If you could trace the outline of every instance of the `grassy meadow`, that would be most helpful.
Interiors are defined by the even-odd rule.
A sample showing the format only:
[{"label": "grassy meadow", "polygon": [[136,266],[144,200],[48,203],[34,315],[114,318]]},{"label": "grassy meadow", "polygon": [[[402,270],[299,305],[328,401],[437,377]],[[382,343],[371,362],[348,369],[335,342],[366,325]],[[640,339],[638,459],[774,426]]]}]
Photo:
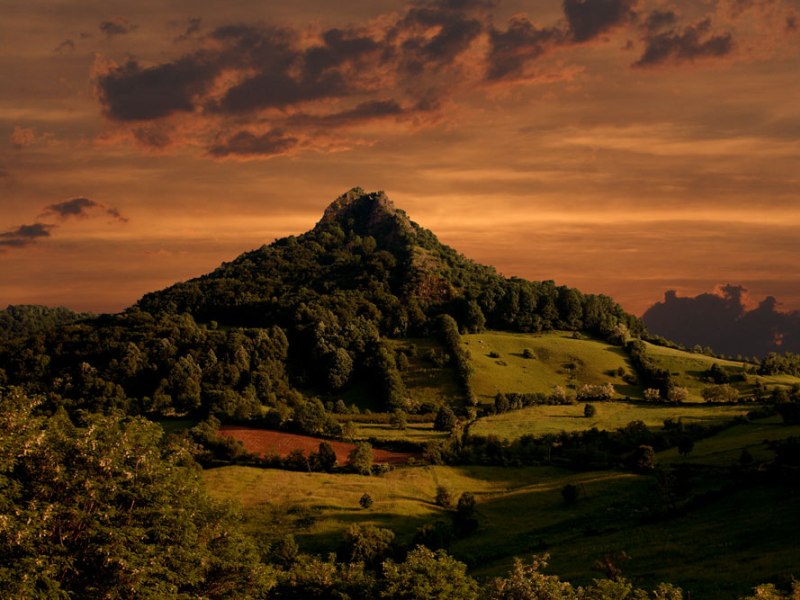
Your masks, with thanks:
[{"label": "grassy meadow", "polygon": [[[551,553],[551,571],[574,583],[586,583],[598,575],[593,562],[624,551],[630,559],[620,563],[624,573],[642,586],[668,580],[691,590],[694,597],[718,599],[735,597],[778,572],[789,577],[800,563],[800,547],[795,543],[800,533],[800,522],[796,518],[800,496],[771,486],[741,488],[666,520],[645,520],[648,510],[662,502],[654,477],[613,471],[579,473],[548,467],[505,468],[424,466],[400,468],[380,476],[300,473],[248,467],[233,466],[205,471],[206,484],[215,497],[236,500],[243,505],[245,522],[250,532],[265,542],[292,532],[304,551],[325,553],[337,547],[345,530],[354,523],[392,528],[401,543],[409,543],[417,527],[438,520],[449,521],[448,511],[434,504],[437,486],[446,486],[454,497],[467,490],[477,498],[478,532],[454,542],[449,552],[469,565],[477,577],[500,575],[511,566],[514,556],[525,557],[544,552]],[[575,504],[566,505],[559,491],[568,483],[578,486],[582,495]],[[375,501],[371,509],[362,509],[357,501],[367,491]]]},{"label": "grassy meadow", "polygon": [[619,401],[593,402],[597,413],[591,418],[584,417],[584,404],[545,406],[535,406],[479,419],[470,428],[470,432],[476,435],[495,435],[502,438],[515,439],[527,434],[537,435],[556,434],[562,431],[580,431],[596,428],[602,430],[613,430],[623,427],[632,421],[643,421],[649,428],[661,428],[665,419],[682,420],[685,424],[696,423],[705,425],[728,421],[737,416],[743,415],[753,408],[746,405],[721,406],[717,405],[683,405],[677,406],[649,405],[642,402],[632,403]]},{"label": "grassy meadow", "polygon": [[[599,384],[611,382],[619,396],[641,397],[641,389],[627,384],[616,374],[620,368],[627,373],[633,372],[624,349],[603,342],[586,339],[574,339],[571,333],[524,334],[501,332],[485,332],[461,336],[471,353],[474,370],[473,387],[480,402],[492,402],[497,392],[533,392],[550,393],[555,385],[576,389],[585,384]],[[526,358],[522,355],[525,349],[531,350],[534,358]]]}]

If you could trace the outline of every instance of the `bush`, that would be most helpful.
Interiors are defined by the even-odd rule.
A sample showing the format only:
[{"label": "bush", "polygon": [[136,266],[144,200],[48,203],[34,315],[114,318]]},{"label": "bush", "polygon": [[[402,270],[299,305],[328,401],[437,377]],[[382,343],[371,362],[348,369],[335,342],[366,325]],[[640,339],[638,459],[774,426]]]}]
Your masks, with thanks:
[{"label": "bush", "polygon": [[561,494],[566,504],[570,505],[575,503],[579,497],[580,491],[578,487],[572,484],[567,484],[561,489]]},{"label": "bush", "polygon": [[584,416],[588,418],[594,417],[595,416],[597,411],[595,406],[587,403],[584,407]]},{"label": "bush", "polygon": [[359,504],[364,510],[368,509],[372,506],[374,502],[369,493],[365,492],[359,500]]},{"label": "bush", "polygon": [[452,504],[452,497],[450,492],[447,488],[443,486],[439,486],[437,489],[436,497],[435,501],[437,505],[446,508],[450,508]]}]

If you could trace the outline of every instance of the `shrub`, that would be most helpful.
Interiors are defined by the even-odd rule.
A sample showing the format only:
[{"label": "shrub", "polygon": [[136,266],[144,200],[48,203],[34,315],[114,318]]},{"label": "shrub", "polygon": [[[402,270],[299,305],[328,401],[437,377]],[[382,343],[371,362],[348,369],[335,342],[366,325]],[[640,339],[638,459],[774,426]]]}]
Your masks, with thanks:
[{"label": "shrub", "polygon": [[373,504],[373,499],[369,493],[365,492],[359,500],[359,505],[364,509],[369,509]]},{"label": "shrub", "polygon": [[595,406],[588,403],[584,405],[584,416],[588,418],[594,417],[595,416],[597,411]]}]

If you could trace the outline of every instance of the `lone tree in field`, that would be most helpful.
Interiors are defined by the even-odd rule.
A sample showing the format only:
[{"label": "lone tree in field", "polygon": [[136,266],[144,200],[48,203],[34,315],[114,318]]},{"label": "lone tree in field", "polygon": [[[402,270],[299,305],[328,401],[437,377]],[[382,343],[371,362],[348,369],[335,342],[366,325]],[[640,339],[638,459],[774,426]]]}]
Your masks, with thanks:
[{"label": "lone tree in field", "polygon": [[357,472],[363,475],[370,475],[373,463],[373,455],[372,446],[366,442],[359,442],[350,452],[348,456],[348,460],[351,467]]},{"label": "lone tree in field", "polygon": [[442,406],[437,413],[434,423],[433,429],[437,431],[451,432],[457,423],[457,417],[450,407],[446,406]]},{"label": "lone tree in field", "polygon": [[595,406],[588,403],[584,405],[584,416],[587,418],[591,418],[595,416],[597,411]]},{"label": "lone tree in field", "polygon": [[373,504],[373,499],[369,493],[365,492],[359,500],[359,505],[365,510],[370,508]]}]

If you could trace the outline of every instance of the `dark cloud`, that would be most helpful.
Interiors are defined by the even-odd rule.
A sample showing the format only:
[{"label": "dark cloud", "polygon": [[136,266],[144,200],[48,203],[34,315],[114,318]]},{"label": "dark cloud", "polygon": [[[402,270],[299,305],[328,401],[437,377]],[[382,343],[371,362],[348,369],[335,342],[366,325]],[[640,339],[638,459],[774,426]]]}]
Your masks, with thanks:
[{"label": "dark cloud", "polygon": [[21,248],[34,243],[41,238],[45,238],[50,236],[50,231],[56,226],[37,222],[30,225],[22,225],[15,229],[0,233],[0,249],[11,248]]},{"label": "dark cloud", "polygon": [[299,125],[330,126],[339,127],[372,120],[390,117],[401,117],[412,113],[415,109],[406,109],[394,100],[375,100],[361,103],[351,109],[323,115],[311,115],[302,113],[292,116],[289,123]]},{"label": "dark cloud", "polygon": [[670,28],[670,29],[676,25],[678,21],[678,17],[676,13],[672,11],[653,10],[647,17],[643,25],[646,31],[650,33],[656,33],[666,28]]},{"label": "dark cloud", "polygon": [[714,293],[706,293],[693,297],[679,297],[675,291],[666,291],[664,301],[654,305],[644,313],[643,318],[645,324],[651,332],[660,335],[689,347],[699,345],[704,347],[709,346],[716,352],[728,355],[763,356],[772,351],[800,352],[800,312],[786,313],[778,311],[778,304],[774,297],[767,297],[753,309],[749,309],[746,303],[746,290],[743,286],[727,285],[721,287]]},{"label": "dark cloud", "polygon": [[132,131],[135,140],[143,146],[155,149],[162,149],[168,147],[171,143],[171,138],[168,132],[163,129],[156,126],[135,127]]},{"label": "dark cloud", "polygon": [[[531,78],[531,64],[550,52],[579,45],[638,18],[635,9],[637,0],[562,0],[566,19],[553,26],[539,26],[523,15],[512,18],[505,29],[493,26],[495,0],[421,0],[408,3],[403,12],[364,24],[326,29],[314,35],[298,29],[244,24],[227,24],[200,36],[200,18],[188,19],[182,39],[192,36],[198,48],[160,64],[144,65],[133,59],[105,70],[95,77],[96,92],[106,117],[119,123],[130,123],[130,136],[145,148],[162,149],[190,138],[206,147],[209,157],[275,155],[300,146],[307,148],[331,145],[324,128],[343,129],[379,119],[396,120],[424,114],[427,123],[436,121],[434,113],[477,86],[499,82],[519,82]],[[710,35],[702,23],[677,31],[673,11],[652,11],[640,28],[648,47],[638,66],[725,52],[726,38]]]},{"label": "dark cloud", "polygon": [[527,63],[539,57],[564,40],[564,32],[557,28],[539,28],[524,16],[520,16],[512,19],[504,32],[492,28],[489,38],[490,44],[486,77],[490,80],[497,80],[517,77],[521,75]]},{"label": "dark cloud", "polygon": [[53,53],[70,53],[74,51],[76,47],[76,45],[74,41],[70,39],[63,40],[58,46],[53,49]]},{"label": "dark cloud", "polygon": [[293,137],[284,135],[281,131],[270,131],[261,135],[246,131],[240,131],[226,139],[211,146],[208,150],[209,155],[217,158],[232,157],[246,158],[251,157],[267,157],[283,154],[297,145],[299,140]]},{"label": "dark cloud", "polygon": [[730,32],[715,34],[711,32],[712,23],[709,17],[694,24],[686,26],[682,30],[676,29],[646,35],[645,39],[646,47],[640,59],[634,63],[633,67],[650,67],[670,63],[675,64],[707,58],[723,57],[731,53],[734,48],[734,39]]},{"label": "dark cloud", "polygon": [[127,219],[122,216],[116,208],[109,208],[102,204],[88,198],[83,197],[79,197],[66,201],[50,205],[45,208],[42,214],[57,217],[61,219],[67,219],[72,217],[81,218],[86,218],[90,216],[94,213],[103,212],[117,220],[127,223]]},{"label": "dark cloud", "polygon": [[636,18],[635,6],[638,0],[564,0],[563,9],[568,22],[569,28],[572,38],[576,42],[586,42],[616,27],[627,23]]},{"label": "dark cloud", "polygon": [[191,17],[186,22],[186,26],[184,32],[177,36],[174,41],[178,42],[187,40],[191,38],[200,31],[202,22],[202,18],[198,17]]},{"label": "dark cloud", "polygon": [[202,51],[168,63],[143,69],[136,61],[130,61],[99,76],[96,81],[99,98],[104,107],[106,116],[114,120],[123,121],[136,121],[151,120],[165,117],[177,112],[189,112],[195,109],[195,98],[209,88],[220,71],[221,66],[215,57],[209,57]]},{"label": "dark cloud", "polygon": [[128,34],[138,28],[138,25],[133,24],[124,18],[119,17],[114,19],[102,21],[98,26],[99,30],[109,38],[115,36]]},{"label": "dark cloud", "polygon": [[[470,14],[471,2],[465,8],[454,8],[445,3],[411,8],[390,33],[390,38],[399,38],[403,40],[399,49],[400,63],[404,71],[412,73],[420,73],[432,68],[439,68],[450,64],[471,45],[484,29],[483,22]],[[429,34],[431,30],[437,31],[433,36]]]}]

